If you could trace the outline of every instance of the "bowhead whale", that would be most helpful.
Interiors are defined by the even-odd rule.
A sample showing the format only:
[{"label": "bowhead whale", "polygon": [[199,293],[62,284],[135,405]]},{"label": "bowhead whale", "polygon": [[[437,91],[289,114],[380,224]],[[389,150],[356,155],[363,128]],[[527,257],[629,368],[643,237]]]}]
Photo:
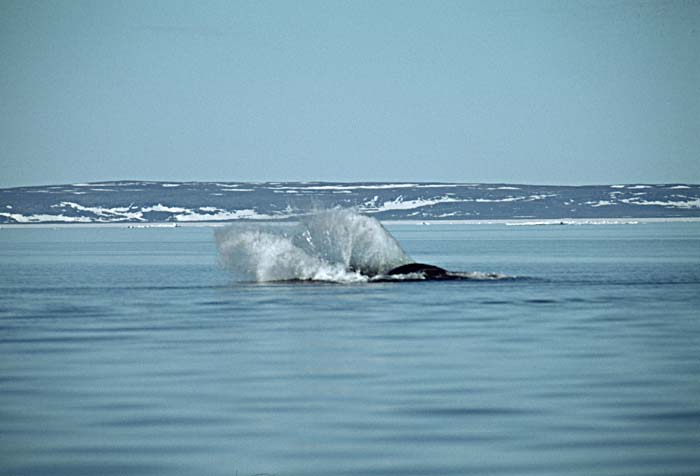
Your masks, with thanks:
[{"label": "bowhead whale", "polygon": [[410,275],[415,274],[422,275],[422,279],[438,280],[441,279],[454,279],[454,277],[446,270],[437,266],[421,263],[411,263],[399,266],[388,271],[386,275],[390,276],[405,275]]},{"label": "bowhead whale", "polygon": [[437,280],[463,280],[474,279],[474,276],[468,273],[452,272],[437,266],[423,263],[409,263],[394,268],[382,274],[371,276],[371,281],[377,282],[388,281],[414,281]]}]

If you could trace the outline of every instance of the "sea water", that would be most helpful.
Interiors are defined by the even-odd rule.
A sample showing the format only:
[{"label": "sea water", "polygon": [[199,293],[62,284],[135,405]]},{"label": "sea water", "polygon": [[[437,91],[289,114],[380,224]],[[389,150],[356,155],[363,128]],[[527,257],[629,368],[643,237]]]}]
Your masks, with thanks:
[{"label": "sea water", "polygon": [[408,258],[458,271],[496,273],[508,278],[442,282],[366,282],[362,280],[259,281],[253,252],[259,243],[250,237],[284,238],[313,258],[313,246],[300,244],[304,228],[277,230],[245,228],[249,241],[241,239],[242,227],[219,232],[218,242],[211,228],[66,228],[0,229],[0,475],[466,475],[698,475],[700,461],[700,223],[657,223],[632,225],[510,227],[503,225],[391,225],[386,227]]}]

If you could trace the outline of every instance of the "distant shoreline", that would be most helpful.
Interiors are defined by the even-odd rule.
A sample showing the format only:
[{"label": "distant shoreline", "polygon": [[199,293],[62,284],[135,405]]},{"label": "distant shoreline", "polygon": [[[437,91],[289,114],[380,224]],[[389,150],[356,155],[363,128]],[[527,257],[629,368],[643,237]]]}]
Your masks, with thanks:
[{"label": "distant shoreline", "polygon": [[[605,225],[628,225],[654,223],[679,222],[693,222],[700,223],[700,217],[630,218],[577,218],[543,219],[532,218],[522,219],[493,219],[471,220],[379,220],[384,225],[394,226],[409,225],[415,226],[464,225],[493,225],[516,226]],[[115,223],[22,223],[0,224],[0,229],[16,229],[23,228],[32,229],[107,228],[122,228],[126,229],[149,228],[169,228],[218,227],[247,224],[274,224],[291,225],[298,222],[293,220],[240,220],[236,221],[168,222],[134,223],[119,222]]]},{"label": "distant shoreline", "polygon": [[349,208],[391,224],[467,224],[536,222],[540,225],[563,222],[572,224],[597,223],[602,219],[614,224],[623,220],[700,218],[700,185],[671,184],[661,185],[638,184],[580,187],[489,184],[397,183],[312,183],[278,182],[261,184],[245,183],[198,183],[105,182],[0,190],[0,225],[100,225],[106,223],[130,226],[190,226],[195,222],[203,226],[219,226],[224,223],[251,222],[276,222],[302,220],[306,214],[338,208]]}]

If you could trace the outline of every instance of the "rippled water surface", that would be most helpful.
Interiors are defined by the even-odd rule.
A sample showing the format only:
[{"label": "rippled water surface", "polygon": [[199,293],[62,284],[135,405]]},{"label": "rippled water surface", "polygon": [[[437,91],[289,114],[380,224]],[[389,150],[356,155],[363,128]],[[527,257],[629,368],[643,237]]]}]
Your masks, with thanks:
[{"label": "rippled water surface", "polygon": [[328,284],[261,284],[241,282],[220,265],[211,228],[139,229],[97,228],[0,230],[0,475],[161,475],[194,474],[244,476],[263,473],[278,475],[698,475],[700,455],[700,223],[663,223],[613,226],[509,227],[501,225],[388,226],[409,256],[453,270],[505,273],[515,280],[487,281]]}]

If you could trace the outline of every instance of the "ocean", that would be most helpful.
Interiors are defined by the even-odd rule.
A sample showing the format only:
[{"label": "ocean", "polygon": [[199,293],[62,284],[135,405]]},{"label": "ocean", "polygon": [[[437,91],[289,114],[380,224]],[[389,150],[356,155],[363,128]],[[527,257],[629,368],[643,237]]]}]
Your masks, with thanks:
[{"label": "ocean", "polygon": [[[84,227],[0,228],[0,475],[60,475],[310,475],[698,475],[700,459],[700,222],[545,226],[388,224],[386,230],[370,219],[331,218],[304,225],[236,225],[231,228],[192,227],[162,228]],[[374,282],[362,273],[365,266],[376,274],[410,259],[466,273],[471,280]]]}]

